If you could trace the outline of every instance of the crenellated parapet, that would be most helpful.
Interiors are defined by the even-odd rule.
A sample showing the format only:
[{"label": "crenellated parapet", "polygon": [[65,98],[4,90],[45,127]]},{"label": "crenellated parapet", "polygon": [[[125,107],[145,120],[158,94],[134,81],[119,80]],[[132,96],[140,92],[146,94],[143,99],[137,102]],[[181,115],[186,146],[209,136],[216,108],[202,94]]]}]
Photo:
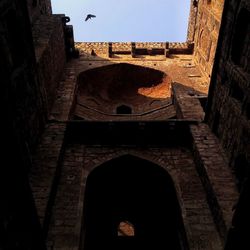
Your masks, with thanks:
[{"label": "crenellated parapet", "polygon": [[87,57],[96,56],[104,58],[113,58],[126,55],[132,58],[139,58],[145,56],[162,56],[167,57],[171,54],[192,54],[193,50],[193,42],[183,42],[185,43],[177,42],[77,42],[75,45],[76,49],[78,49],[82,57]]}]

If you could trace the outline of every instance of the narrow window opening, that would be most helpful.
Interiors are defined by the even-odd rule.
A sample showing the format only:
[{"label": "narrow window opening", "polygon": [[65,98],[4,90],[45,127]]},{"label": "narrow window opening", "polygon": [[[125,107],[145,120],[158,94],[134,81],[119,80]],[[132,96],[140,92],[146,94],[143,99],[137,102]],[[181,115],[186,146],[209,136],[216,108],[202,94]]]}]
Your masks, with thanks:
[{"label": "narrow window opening", "polygon": [[117,107],[116,112],[118,114],[132,114],[132,110],[129,106],[125,105],[120,105],[122,106]]},{"label": "narrow window opening", "polygon": [[119,224],[117,232],[118,236],[124,237],[124,236],[128,237],[128,236],[130,237],[134,237],[135,235],[135,230],[134,226],[131,222],[127,221],[121,221]]}]

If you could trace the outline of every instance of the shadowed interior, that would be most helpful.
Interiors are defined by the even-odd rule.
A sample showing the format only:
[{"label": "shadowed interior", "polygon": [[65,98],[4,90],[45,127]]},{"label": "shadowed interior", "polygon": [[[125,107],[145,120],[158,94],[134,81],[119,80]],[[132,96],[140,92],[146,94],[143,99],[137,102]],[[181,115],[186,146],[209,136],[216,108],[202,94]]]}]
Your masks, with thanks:
[{"label": "shadowed interior", "polygon": [[[141,249],[148,247],[155,250],[162,249],[180,249],[184,238],[180,236],[182,229],[181,215],[174,187],[171,178],[164,169],[148,161],[130,155],[126,155],[105,163],[93,170],[88,177],[87,182],[85,196],[85,215],[84,219],[85,227],[85,250],[106,249]],[[134,228],[134,236],[119,236],[118,231],[120,223],[128,220]]]}]

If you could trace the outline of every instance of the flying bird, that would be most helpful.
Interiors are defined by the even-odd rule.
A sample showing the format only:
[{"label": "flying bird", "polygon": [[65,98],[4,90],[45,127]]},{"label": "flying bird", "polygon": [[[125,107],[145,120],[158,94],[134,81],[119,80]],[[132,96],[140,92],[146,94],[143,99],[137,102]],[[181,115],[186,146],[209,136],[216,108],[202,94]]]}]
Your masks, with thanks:
[{"label": "flying bird", "polygon": [[89,13],[85,19],[86,22],[87,20],[97,16],[90,14]]}]

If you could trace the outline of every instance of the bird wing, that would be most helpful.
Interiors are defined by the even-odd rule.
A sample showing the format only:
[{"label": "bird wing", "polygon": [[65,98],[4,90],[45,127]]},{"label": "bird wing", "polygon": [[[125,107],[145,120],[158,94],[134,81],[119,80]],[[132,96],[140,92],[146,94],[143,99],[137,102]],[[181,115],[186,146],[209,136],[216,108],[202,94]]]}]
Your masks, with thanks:
[{"label": "bird wing", "polygon": [[87,20],[92,18],[93,17],[97,17],[94,15],[90,14],[89,13],[85,19],[86,22]]}]

